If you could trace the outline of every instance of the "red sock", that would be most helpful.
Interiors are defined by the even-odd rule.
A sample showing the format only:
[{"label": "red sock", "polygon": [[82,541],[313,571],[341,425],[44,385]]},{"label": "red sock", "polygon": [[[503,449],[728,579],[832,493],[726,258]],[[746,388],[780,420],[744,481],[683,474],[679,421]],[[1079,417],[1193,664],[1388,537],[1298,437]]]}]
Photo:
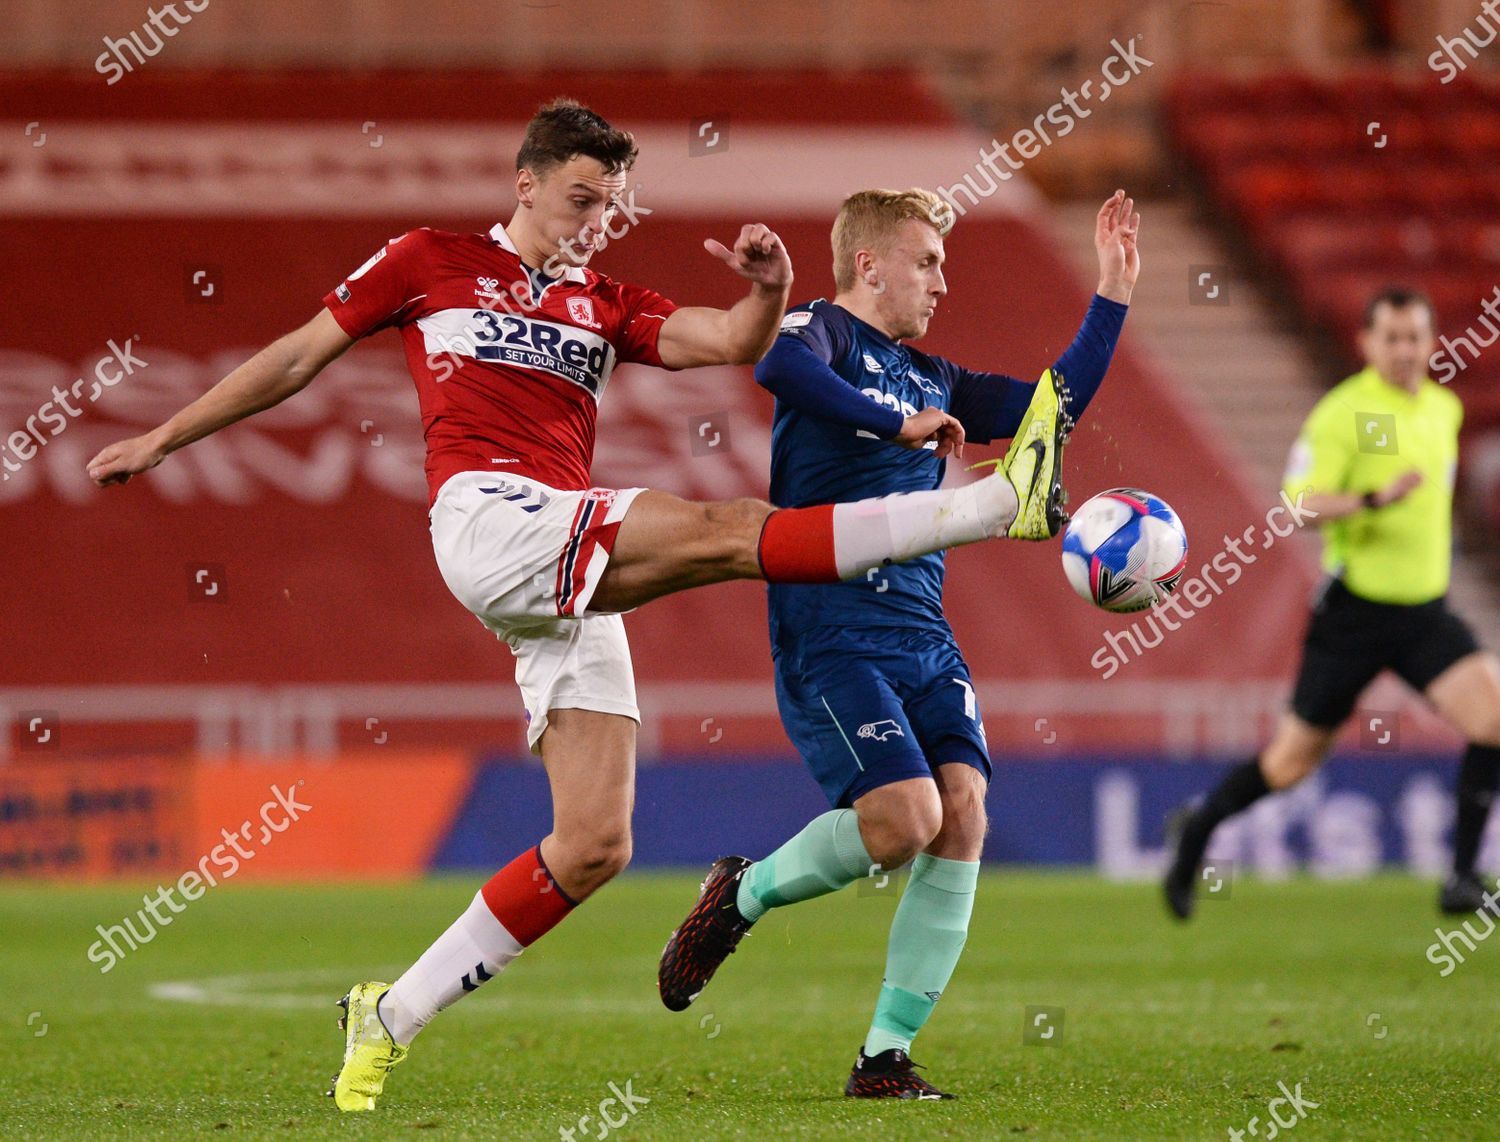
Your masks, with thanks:
[{"label": "red sock", "polygon": [[481,889],[482,896],[492,913],[522,947],[528,946],[562,921],[576,905],[555,882],[542,859],[538,845],[520,855],[494,875]]},{"label": "red sock", "polygon": [[765,581],[781,583],[828,583],[840,581],[834,547],[833,504],[799,509],[781,509],[770,513],[763,526],[758,547],[758,557]]}]

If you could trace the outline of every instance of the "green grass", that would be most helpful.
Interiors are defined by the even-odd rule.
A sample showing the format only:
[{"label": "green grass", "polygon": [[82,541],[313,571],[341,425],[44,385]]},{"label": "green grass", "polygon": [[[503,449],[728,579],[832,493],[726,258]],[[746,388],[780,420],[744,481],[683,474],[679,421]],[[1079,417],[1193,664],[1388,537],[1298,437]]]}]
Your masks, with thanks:
[{"label": "green grass", "polygon": [[[1215,1138],[1265,1115],[1279,1079],[1320,1104],[1292,1132],[1296,1141],[1331,1138],[1472,1138],[1500,1136],[1495,1117],[1500,936],[1443,979],[1424,956],[1436,923],[1433,885],[1397,876],[1352,883],[1236,883],[1231,900],[1205,902],[1192,926],[1169,925],[1151,885],[1116,885],[1087,875],[997,872],[985,876],[965,958],[915,1052],[937,1084],[961,1093],[957,1103],[854,1103],[839,1096],[878,989],[893,898],[850,891],[769,914],[693,1009],[673,1016],[656,999],[654,969],[663,940],[695,895],[696,877],[631,875],[614,884],[487,988],[438,1018],[418,1040],[374,1115],[340,1116],[322,1094],[342,1052],[333,1002],[354,979],[393,976],[467,903],[478,878],[361,888],[224,886],[195,902],[170,926],[104,976],[84,957],[96,923],[117,921],[141,899],[125,889],[9,888],[0,891],[0,987],[5,1009],[0,1066],[0,1136],[33,1138],[174,1137],[217,1129],[236,1136],[558,1138],[558,1128],[593,1113],[613,1081],[650,1100],[617,1134],[624,1138]],[[1064,1007],[1063,1041],[1054,1047],[1021,1044],[1026,1005]],[[177,983],[188,997],[214,979],[221,1006],[161,998],[159,985]]]}]

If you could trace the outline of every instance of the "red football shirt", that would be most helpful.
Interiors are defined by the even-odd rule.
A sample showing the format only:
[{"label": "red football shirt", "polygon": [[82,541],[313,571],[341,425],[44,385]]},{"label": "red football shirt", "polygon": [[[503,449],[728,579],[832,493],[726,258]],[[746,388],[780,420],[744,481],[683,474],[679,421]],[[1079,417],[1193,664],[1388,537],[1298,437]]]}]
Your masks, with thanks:
[{"label": "red football shirt", "polygon": [[390,326],[400,330],[409,370],[417,387],[427,449],[426,469],[430,504],[445,481],[457,472],[478,470],[520,473],[562,490],[588,489],[599,402],[615,364],[634,361],[661,367],[656,343],[663,321],[678,307],[654,291],[617,282],[585,268],[570,267],[550,282],[524,265],[501,224],[487,234],[460,234],[421,228],[392,240],[323,300],[342,329],[355,339]]}]

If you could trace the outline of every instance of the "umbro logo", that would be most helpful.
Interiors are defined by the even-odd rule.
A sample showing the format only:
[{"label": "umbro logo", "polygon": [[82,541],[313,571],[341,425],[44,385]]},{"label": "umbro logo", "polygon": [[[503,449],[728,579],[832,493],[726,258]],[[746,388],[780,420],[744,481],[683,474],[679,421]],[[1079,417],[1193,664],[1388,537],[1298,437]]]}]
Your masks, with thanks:
[{"label": "umbro logo", "polygon": [[880,373],[884,372],[883,366],[868,352],[863,355],[863,361],[867,372]]}]

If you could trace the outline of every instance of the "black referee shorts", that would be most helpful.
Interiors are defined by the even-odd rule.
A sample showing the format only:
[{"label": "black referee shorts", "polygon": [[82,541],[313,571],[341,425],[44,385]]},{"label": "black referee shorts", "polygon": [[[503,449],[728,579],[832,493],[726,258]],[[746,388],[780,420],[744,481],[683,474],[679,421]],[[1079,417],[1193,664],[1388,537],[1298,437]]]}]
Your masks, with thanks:
[{"label": "black referee shorts", "polygon": [[1445,597],[1415,606],[1375,603],[1351,593],[1339,579],[1329,579],[1313,609],[1304,644],[1303,657],[1292,700],[1293,713],[1313,726],[1334,730],[1348,718],[1360,693],[1384,669],[1390,669],[1419,693],[1456,661],[1480,649],[1470,627],[1446,605]]}]

